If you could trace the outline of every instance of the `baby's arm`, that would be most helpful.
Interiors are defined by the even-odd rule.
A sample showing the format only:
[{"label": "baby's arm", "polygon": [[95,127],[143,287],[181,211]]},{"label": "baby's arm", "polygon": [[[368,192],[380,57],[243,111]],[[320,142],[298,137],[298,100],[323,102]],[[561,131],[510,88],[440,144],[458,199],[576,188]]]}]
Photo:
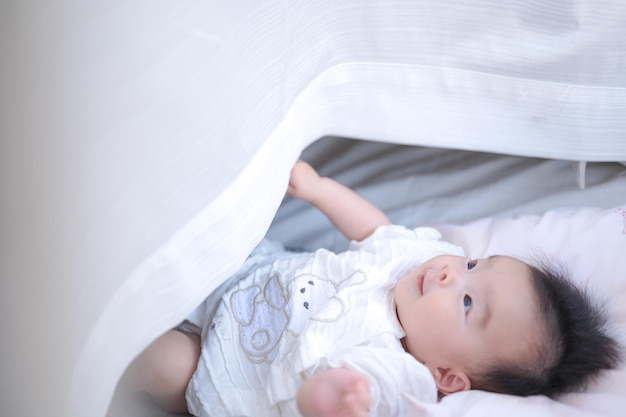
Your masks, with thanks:
[{"label": "baby's arm", "polygon": [[305,380],[299,389],[297,397],[298,408],[304,417],[364,417],[369,416],[370,399],[369,383],[366,377],[360,373],[346,368],[337,368],[324,371],[314,375]]},{"label": "baby's arm", "polygon": [[311,203],[324,213],[335,226],[340,231],[349,239],[359,241],[370,235],[378,226],[390,224],[388,217],[378,208],[352,190],[330,178],[322,177],[306,162],[298,161],[292,170],[288,191],[291,196],[302,199]]}]

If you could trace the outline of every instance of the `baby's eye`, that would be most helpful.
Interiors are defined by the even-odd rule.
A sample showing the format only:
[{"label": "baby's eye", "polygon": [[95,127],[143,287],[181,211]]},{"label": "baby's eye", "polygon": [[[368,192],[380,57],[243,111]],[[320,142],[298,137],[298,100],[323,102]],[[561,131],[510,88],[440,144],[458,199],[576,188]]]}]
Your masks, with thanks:
[{"label": "baby's eye", "polygon": [[467,264],[467,269],[470,270],[474,268],[477,264],[477,261],[475,260],[469,260]]},{"label": "baby's eye", "polygon": [[466,314],[469,313],[472,303],[472,298],[467,295],[465,295],[463,299],[464,306],[464,310]]}]

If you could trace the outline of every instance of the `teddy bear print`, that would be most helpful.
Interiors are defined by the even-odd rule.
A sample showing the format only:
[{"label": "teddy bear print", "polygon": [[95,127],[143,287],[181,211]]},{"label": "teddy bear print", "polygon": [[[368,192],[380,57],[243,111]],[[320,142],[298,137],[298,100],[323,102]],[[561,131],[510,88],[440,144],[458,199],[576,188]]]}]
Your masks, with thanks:
[{"label": "teddy bear print", "polygon": [[280,274],[273,274],[263,287],[256,285],[238,289],[230,296],[230,305],[232,313],[239,326],[239,338],[240,346],[252,363],[272,362],[278,352],[277,347],[286,329],[292,336],[297,336],[302,330],[307,320],[334,322],[349,309],[348,301],[337,295],[338,291],[347,286],[361,284],[366,281],[366,275],[360,270],[343,279],[335,280],[306,273],[296,276],[283,286]]},{"label": "teddy bear print", "polygon": [[357,271],[340,280],[334,280],[306,273],[295,276],[286,286],[288,295],[288,299],[285,309],[289,322],[287,330],[295,336],[301,332],[307,320],[334,322],[346,312],[349,307],[347,300],[337,295],[338,291],[348,286],[358,285],[366,282],[366,274],[361,271]]}]

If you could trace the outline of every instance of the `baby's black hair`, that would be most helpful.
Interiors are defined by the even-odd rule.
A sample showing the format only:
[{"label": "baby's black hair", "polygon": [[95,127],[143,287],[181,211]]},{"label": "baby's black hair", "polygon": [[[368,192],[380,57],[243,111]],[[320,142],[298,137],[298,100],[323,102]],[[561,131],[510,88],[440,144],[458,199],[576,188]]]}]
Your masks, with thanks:
[{"label": "baby's black hair", "polygon": [[550,267],[548,262],[540,262],[541,266],[530,266],[542,323],[538,323],[538,331],[542,332],[541,341],[529,357],[517,364],[498,364],[471,378],[472,388],[521,396],[544,395],[552,398],[567,392],[579,391],[598,376],[602,370],[615,368],[621,360],[621,349],[619,343],[607,333],[607,312],[600,308],[585,291],[573,284],[566,276],[561,268]]}]

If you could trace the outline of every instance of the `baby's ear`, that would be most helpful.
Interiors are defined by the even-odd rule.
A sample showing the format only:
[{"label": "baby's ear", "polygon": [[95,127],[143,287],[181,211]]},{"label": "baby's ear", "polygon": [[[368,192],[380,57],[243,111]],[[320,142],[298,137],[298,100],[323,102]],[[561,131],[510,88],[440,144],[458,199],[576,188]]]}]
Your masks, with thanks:
[{"label": "baby's ear", "polygon": [[429,367],[434,378],[439,391],[444,394],[447,395],[457,392],[468,390],[471,388],[471,383],[466,373],[461,370],[457,369],[439,367],[433,368]]}]

